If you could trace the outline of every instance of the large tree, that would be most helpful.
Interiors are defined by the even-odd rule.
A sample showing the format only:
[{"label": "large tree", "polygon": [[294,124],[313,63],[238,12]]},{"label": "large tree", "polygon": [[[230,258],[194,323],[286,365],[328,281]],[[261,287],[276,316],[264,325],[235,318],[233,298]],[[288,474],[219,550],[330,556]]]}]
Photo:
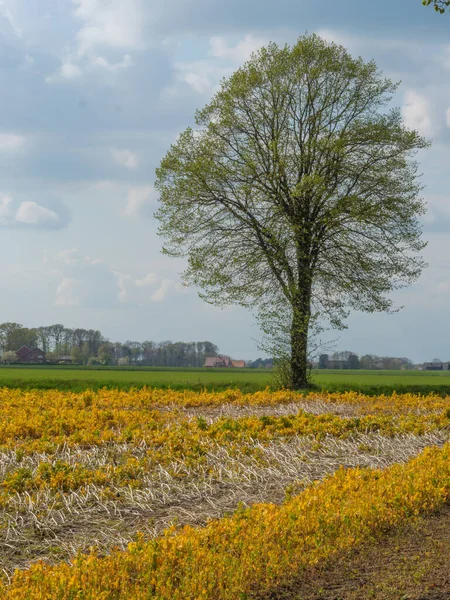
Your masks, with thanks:
[{"label": "large tree", "polygon": [[221,305],[235,303],[255,309],[265,318],[281,317],[289,320],[291,385],[297,389],[307,383],[308,334],[313,319],[328,317],[334,326],[341,326],[348,307],[365,311],[391,311],[389,292],[415,280],[424,265],[419,255],[423,247],[418,216],[424,212],[413,154],[428,144],[421,136],[403,126],[399,110],[388,107],[397,86],[381,75],[374,63],[354,58],[342,47],[313,35],[304,35],[292,48],[272,43],[258,51],[222,85],[209,104],[196,114],[196,127],[185,130],[173,144],[157,170],[156,186],[160,195],[160,233],[167,239],[163,251],[168,255],[189,258],[184,275],[186,283],[199,286],[206,301]]}]

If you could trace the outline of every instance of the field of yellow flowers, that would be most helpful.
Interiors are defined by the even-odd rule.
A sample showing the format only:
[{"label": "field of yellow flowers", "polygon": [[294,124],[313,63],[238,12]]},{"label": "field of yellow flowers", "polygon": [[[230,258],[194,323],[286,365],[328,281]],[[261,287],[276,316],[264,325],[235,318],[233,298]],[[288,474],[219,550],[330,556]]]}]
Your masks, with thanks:
[{"label": "field of yellow flowers", "polygon": [[406,395],[367,397],[355,392],[301,394],[264,391],[246,395],[234,390],[217,393],[199,393],[152,389],[89,392],[25,391],[2,388],[0,392],[0,568],[3,574],[0,599],[215,599],[254,598],[298,575],[304,569],[420,514],[440,506],[450,498],[450,397]]}]

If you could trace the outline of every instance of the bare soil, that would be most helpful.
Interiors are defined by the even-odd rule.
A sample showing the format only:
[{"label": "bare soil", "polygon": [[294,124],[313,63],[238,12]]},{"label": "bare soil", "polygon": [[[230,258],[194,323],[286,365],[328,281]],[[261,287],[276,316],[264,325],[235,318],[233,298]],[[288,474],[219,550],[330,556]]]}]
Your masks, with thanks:
[{"label": "bare soil", "polygon": [[403,528],[375,542],[367,544],[328,564],[313,568],[304,573],[300,581],[257,598],[263,600],[450,600],[450,503],[437,513],[421,518],[418,522]]}]

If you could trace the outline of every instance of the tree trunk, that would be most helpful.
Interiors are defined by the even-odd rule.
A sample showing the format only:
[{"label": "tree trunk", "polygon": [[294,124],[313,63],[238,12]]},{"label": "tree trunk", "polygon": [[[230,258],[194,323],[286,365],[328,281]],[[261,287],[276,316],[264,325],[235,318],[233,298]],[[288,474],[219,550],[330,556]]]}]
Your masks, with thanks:
[{"label": "tree trunk", "polygon": [[310,318],[310,292],[305,290],[295,302],[293,305],[293,311],[291,329],[291,384],[293,389],[300,389],[306,387],[308,383],[308,360],[307,356],[308,346],[308,334]]}]

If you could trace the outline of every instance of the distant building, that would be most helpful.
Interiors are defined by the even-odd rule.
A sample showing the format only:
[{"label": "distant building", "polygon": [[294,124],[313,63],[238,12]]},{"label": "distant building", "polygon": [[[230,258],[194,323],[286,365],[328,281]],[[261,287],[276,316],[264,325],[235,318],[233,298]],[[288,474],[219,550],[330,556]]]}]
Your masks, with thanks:
[{"label": "distant building", "polygon": [[204,367],[211,368],[245,368],[245,361],[241,360],[233,360],[228,356],[219,355],[221,356],[206,357]]},{"label": "distant building", "polygon": [[42,364],[46,362],[46,354],[41,349],[37,348],[30,348],[24,344],[20,349],[16,351],[17,361],[23,363],[29,363]]},{"label": "distant building", "polygon": [[51,361],[52,363],[61,364],[73,364],[74,360],[72,356],[70,355],[61,355],[59,356],[52,356]]},{"label": "distant building", "polygon": [[437,370],[441,371],[446,370],[450,370],[450,362],[446,361],[448,362],[429,362],[423,363],[422,370],[436,371]]},{"label": "distant building", "polygon": [[231,366],[234,368],[245,368],[246,364],[244,360],[231,360]]}]

